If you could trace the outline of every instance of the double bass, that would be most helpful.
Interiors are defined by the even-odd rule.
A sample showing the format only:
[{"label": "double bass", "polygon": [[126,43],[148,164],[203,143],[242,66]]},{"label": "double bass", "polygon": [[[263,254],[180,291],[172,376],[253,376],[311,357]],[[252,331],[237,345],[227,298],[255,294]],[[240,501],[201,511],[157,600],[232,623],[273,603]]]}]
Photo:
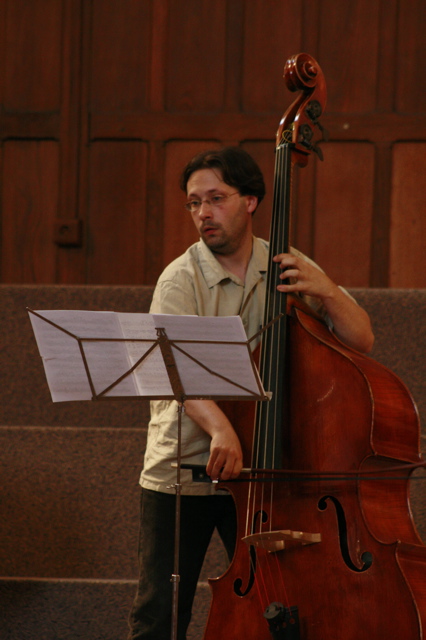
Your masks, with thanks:
[{"label": "double bass", "polygon": [[234,496],[238,522],[237,544],[233,560],[224,575],[210,581],[212,600],[203,640],[370,640],[414,640],[426,637],[426,549],[413,524],[408,495],[409,478],[414,468],[423,464],[419,448],[419,420],[413,398],[398,377],[378,363],[341,343],[324,323],[299,297],[276,292],[280,269],[271,257],[289,249],[289,226],[292,172],[295,165],[305,166],[312,151],[320,153],[315,141],[326,99],[326,87],[320,65],[308,54],[299,54],[287,60],[284,75],[289,90],[301,92],[281,120],[277,134],[272,223],[264,326],[268,326],[260,347],[260,371],[264,388],[272,393],[271,401],[258,403],[256,412],[250,403],[223,403],[223,408],[235,426],[243,447],[245,468],[239,479],[219,484]]}]

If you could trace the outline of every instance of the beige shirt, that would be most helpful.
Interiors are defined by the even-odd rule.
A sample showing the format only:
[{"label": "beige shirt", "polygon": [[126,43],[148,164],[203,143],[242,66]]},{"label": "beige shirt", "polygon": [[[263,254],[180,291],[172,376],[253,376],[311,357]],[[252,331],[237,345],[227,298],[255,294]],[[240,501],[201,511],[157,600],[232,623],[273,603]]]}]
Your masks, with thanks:
[{"label": "beige shirt", "polygon": [[[159,279],[154,293],[150,311],[156,313],[208,316],[240,316],[248,338],[258,332],[262,325],[266,286],[266,275],[268,263],[268,242],[254,237],[252,256],[248,266],[245,282],[223,268],[202,240],[196,243],[166,268]],[[176,401],[161,400],[151,402],[151,415],[143,470],[140,481],[142,486],[148,489],[171,493],[175,493],[176,469],[171,466],[177,459],[178,405]],[[199,426],[183,413],[181,423],[182,463],[206,465],[209,457],[210,437]],[[214,485],[196,482],[192,482],[192,473],[188,470],[181,470],[182,495],[203,495],[215,493]],[[310,297],[307,302],[319,312],[320,302],[316,299]],[[294,254],[301,255],[311,263],[316,264],[294,249]]]}]

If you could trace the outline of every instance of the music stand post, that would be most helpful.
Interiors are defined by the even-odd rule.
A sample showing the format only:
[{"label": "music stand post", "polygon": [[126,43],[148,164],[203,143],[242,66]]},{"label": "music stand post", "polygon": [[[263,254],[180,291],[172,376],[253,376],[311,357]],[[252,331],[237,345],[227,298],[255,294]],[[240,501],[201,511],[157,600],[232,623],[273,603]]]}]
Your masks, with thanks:
[{"label": "music stand post", "polygon": [[175,490],[176,499],[175,512],[174,556],[174,564],[173,573],[171,577],[171,581],[173,586],[172,597],[172,619],[171,640],[177,640],[178,624],[179,591],[180,575],[180,543],[181,521],[181,491],[182,487],[181,482],[181,424],[182,414],[184,410],[183,402],[178,404],[178,435],[176,479]]},{"label": "music stand post", "polygon": [[174,565],[171,580],[173,588],[172,593],[172,619],[171,640],[177,640],[178,624],[179,589],[180,577],[179,569],[180,557],[181,503],[181,459],[182,437],[182,414],[184,411],[185,393],[173,353],[166,332],[164,328],[157,328],[158,344],[160,348],[175,398],[178,404],[178,430],[177,453],[177,463],[175,493],[176,497],[175,512],[174,557]]}]

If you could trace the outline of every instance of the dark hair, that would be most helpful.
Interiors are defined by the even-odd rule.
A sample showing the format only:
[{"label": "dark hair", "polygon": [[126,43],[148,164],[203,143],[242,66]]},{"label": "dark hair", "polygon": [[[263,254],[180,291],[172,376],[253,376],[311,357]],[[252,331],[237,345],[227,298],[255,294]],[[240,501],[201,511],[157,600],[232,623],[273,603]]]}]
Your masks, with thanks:
[{"label": "dark hair", "polygon": [[196,171],[204,169],[219,169],[222,175],[223,181],[227,184],[237,189],[241,195],[255,195],[258,199],[258,205],[265,196],[265,187],[263,175],[259,167],[252,157],[240,147],[226,147],[218,150],[209,150],[198,154],[189,161],[182,173],[180,181],[180,186],[182,190],[186,192],[187,188],[187,184],[192,174]]}]

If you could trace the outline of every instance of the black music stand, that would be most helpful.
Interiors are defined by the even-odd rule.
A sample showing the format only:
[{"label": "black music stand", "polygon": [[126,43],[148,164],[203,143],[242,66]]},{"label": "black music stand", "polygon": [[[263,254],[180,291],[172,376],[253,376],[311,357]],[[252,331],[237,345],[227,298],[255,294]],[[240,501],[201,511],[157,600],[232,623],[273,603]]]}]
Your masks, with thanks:
[{"label": "black music stand", "polygon": [[[230,339],[235,336],[235,331],[225,332],[225,340],[194,339],[198,329],[202,332],[207,330],[208,336],[222,334],[233,323],[241,337],[245,336],[240,317],[206,318],[191,316],[180,316],[140,314],[117,314],[111,312],[57,311],[35,311],[27,308],[42,359],[53,401],[69,400],[111,400],[133,397],[176,400],[178,404],[178,434],[175,494],[176,499],[174,567],[171,579],[173,586],[171,640],[177,640],[179,577],[179,557],[181,506],[181,470],[182,414],[186,399],[243,400],[267,400],[271,397],[263,389],[249,346],[250,341]],[[151,377],[153,366],[157,377],[159,363],[161,377],[167,377],[167,384],[159,395],[143,389],[136,381],[126,384],[135,375]],[[127,362],[127,366],[118,375],[114,368],[114,379],[105,384],[102,365],[109,348],[113,353],[111,357],[120,359],[120,363]],[[135,323],[129,331],[121,327],[123,335],[119,337],[117,315],[126,323],[131,316],[144,325],[140,338],[135,336]],[[244,367],[239,377],[245,376],[243,385],[235,381],[228,375],[229,366],[222,367],[220,363],[236,361]],[[74,374],[72,391],[64,378],[64,366],[73,367],[70,360],[78,367]],[[143,351],[142,355],[128,354],[128,344],[139,344]],[[204,385],[210,379],[211,393],[200,393],[199,382],[200,374]],[[90,335],[98,323],[104,326],[101,337]],[[102,383],[100,388],[96,373],[100,361]],[[58,385],[67,388],[68,392],[58,390]],[[91,352],[90,346],[96,346],[95,352]],[[181,336],[191,333],[192,338]],[[167,337],[175,333],[176,338]]]}]

